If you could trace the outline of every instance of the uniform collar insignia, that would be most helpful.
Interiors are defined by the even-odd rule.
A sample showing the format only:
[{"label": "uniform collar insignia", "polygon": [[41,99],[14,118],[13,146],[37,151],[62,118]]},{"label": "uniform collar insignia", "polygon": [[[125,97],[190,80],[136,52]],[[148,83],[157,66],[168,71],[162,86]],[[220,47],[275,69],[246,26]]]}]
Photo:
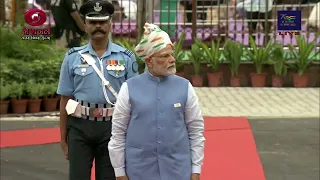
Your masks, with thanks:
[{"label": "uniform collar insignia", "polygon": [[98,12],[100,12],[102,10],[102,6],[98,6],[100,5],[98,1],[94,7],[94,10]]}]

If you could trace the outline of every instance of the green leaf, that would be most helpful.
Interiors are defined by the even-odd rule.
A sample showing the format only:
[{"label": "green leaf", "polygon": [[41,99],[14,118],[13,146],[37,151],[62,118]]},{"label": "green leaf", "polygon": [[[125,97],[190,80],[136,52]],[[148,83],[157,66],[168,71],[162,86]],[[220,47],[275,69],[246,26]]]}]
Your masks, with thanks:
[{"label": "green leaf", "polygon": [[20,83],[14,82],[8,87],[10,87],[9,92],[10,93],[9,96],[10,98],[17,99],[21,99],[24,93],[25,88],[25,84],[24,83]]},{"label": "green leaf", "polygon": [[[198,75],[200,71],[200,67],[201,63],[202,62],[204,58],[204,54],[203,49],[202,51],[197,43],[193,44],[192,43],[191,50],[191,61],[193,64],[195,72],[195,75]],[[195,41],[198,41],[196,38]]]},{"label": "green leaf", "polygon": [[173,44],[174,46],[174,53],[175,51],[174,55],[176,67],[178,69],[184,65],[183,60],[183,59],[185,56],[185,51],[183,49],[183,45],[186,37],[186,33],[184,32],[183,32],[180,37],[178,41],[177,41]]},{"label": "green leaf", "polygon": [[[309,43],[306,38],[300,35],[301,36],[296,36],[297,48],[296,48],[291,45],[289,45],[289,49],[292,56],[295,61],[295,64],[292,66],[297,70],[298,74],[299,75],[300,75],[304,74],[309,67],[312,61],[310,57],[312,53],[315,49],[316,47],[315,42],[319,35],[316,35],[315,39],[311,42]],[[315,53],[316,56],[319,53]]]},{"label": "green leaf", "polygon": [[229,62],[229,67],[231,71],[231,75],[233,76],[237,76],[238,74],[238,69],[240,65],[241,61],[241,57],[243,56],[244,52],[244,48],[242,44],[237,42],[233,42],[232,40],[227,40],[224,46],[223,54],[225,58],[225,60]]},{"label": "green leaf", "polygon": [[255,64],[257,74],[258,73],[262,73],[263,69],[263,65],[268,63],[269,62],[272,51],[273,42],[269,41],[266,46],[262,48],[258,48],[255,43],[255,42],[251,36],[250,37],[250,47],[252,48],[247,48],[244,56]]},{"label": "green leaf", "polygon": [[222,52],[220,49],[220,41],[216,41],[218,42],[216,43],[213,41],[211,41],[211,47],[208,47],[206,43],[204,43],[198,39],[195,39],[195,43],[200,47],[202,48],[204,52],[204,56],[203,57],[208,63],[211,67],[213,72],[217,72],[221,64],[223,59],[221,58]]},{"label": "green leaf", "polygon": [[285,55],[283,48],[283,46],[277,43],[275,43],[272,51],[271,58],[271,62],[273,65],[274,70],[276,75],[281,76],[283,76],[287,74],[287,70],[288,66],[287,63],[288,59]]},{"label": "green leaf", "polygon": [[6,99],[10,96],[10,89],[11,91],[10,85],[5,85],[1,84],[0,95],[0,100],[2,101]]}]

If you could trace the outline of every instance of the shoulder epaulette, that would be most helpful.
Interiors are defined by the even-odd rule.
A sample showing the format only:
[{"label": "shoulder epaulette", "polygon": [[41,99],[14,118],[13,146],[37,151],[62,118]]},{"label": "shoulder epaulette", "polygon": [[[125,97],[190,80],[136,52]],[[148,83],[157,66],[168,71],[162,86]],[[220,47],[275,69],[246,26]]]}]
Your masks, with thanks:
[{"label": "shoulder epaulette", "polygon": [[126,48],[117,44],[113,44],[114,46],[118,48],[119,51],[124,53],[125,54],[130,57],[131,57],[135,54],[133,52]]},{"label": "shoulder epaulette", "polygon": [[85,48],[87,46],[83,46],[79,47],[76,47],[72,48],[68,51],[68,55],[73,54],[71,53],[77,52]]},{"label": "shoulder epaulette", "polygon": [[126,48],[123,52],[130,57],[131,57],[135,54],[133,52],[127,49]]}]

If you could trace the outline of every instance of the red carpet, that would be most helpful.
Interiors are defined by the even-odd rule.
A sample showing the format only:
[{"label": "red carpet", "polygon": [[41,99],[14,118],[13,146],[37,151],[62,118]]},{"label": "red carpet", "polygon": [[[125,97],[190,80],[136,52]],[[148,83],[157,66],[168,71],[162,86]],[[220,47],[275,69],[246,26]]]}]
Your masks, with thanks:
[{"label": "red carpet", "polygon": [[17,130],[5,131],[1,131],[0,142],[0,148],[11,147],[23,146],[47,144],[60,142],[60,132],[59,128],[38,128],[40,129],[35,129]]},{"label": "red carpet", "polygon": [[204,180],[266,180],[256,147],[248,120],[245,118],[237,118],[225,117],[223,118],[205,118],[206,125],[205,132],[206,141],[205,144],[205,157],[201,179]]},{"label": "red carpet", "polygon": [[[206,139],[205,148],[205,157],[204,164],[201,176],[201,180],[265,180],[263,169],[256,148],[250,125],[246,118],[222,117],[205,117],[205,135]],[[23,146],[46,144],[52,143],[56,143],[60,141],[59,128],[46,128],[44,129],[16,130],[14,131],[1,131],[1,139],[0,148]],[[94,179],[94,170],[92,176],[92,180]]]}]

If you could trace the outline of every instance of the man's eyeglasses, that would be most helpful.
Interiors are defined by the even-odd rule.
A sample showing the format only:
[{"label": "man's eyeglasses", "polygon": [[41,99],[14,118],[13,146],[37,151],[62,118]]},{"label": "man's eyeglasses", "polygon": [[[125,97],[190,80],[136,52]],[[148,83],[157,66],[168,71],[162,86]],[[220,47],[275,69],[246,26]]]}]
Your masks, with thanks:
[{"label": "man's eyeglasses", "polygon": [[166,60],[171,56],[174,58],[175,53],[170,53],[172,54],[165,54],[158,56],[153,56],[151,57],[160,58],[162,60]]}]

